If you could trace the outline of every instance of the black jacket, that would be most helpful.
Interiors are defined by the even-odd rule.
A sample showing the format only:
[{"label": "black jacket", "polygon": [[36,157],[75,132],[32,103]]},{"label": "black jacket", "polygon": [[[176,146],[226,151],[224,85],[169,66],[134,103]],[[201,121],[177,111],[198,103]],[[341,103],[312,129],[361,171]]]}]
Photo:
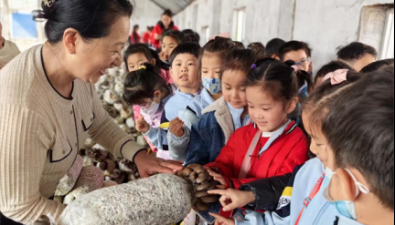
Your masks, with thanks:
[{"label": "black jacket", "polygon": [[293,174],[287,174],[283,176],[281,176],[268,178],[255,181],[241,186],[239,190],[247,191],[251,191],[254,193],[256,201],[252,204],[245,207],[256,211],[262,210],[267,211],[275,211],[277,208],[280,199],[282,195],[284,190],[289,182]]}]

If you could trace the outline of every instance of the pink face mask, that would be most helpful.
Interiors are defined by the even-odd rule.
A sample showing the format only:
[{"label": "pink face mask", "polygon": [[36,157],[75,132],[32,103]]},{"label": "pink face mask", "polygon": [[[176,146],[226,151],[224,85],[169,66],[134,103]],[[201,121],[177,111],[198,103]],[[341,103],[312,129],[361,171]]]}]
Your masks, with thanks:
[{"label": "pink face mask", "polygon": [[146,104],[148,105],[152,100],[152,103],[150,107],[149,108],[143,107],[141,107],[141,113],[144,118],[149,125],[155,128],[159,126],[162,115],[163,109],[162,104],[161,102],[157,103],[156,103],[154,99],[152,99]]}]

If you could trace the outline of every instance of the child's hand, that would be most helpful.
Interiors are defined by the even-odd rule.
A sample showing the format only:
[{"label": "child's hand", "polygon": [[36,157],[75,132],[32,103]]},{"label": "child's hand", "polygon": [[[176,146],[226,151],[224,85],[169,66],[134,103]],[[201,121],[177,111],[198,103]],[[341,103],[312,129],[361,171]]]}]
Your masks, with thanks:
[{"label": "child's hand", "polygon": [[169,129],[169,131],[173,134],[178,137],[182,137],[184,135],[184,131],[183,128],[184,122],[182,121],[178,118],[175,119],[170,122]]},{"label": "child's hand", "polygon": [[216,195],[221,195],[220,202],[223,207],[223,211],[226,212],[231,211],[238,208],[241,208],[255,201],[255,197],[253,193],[254,192],[249,192],[236,190],[232,189],[227,189],[229,190],[214,190],[208,191],[209,194]]},{"label": "child's hand", "polygon": [[217,173],[213,171],[209,168],[207,168],[208,173],[213,177],[215,181],[219,182],[222,185],[218,185],[217,188],[220,189],[225,190],[227,186],[227,182],[225,178],[220,174]]},{"label": "child's hand", "polygon": [[145,121],[144,117],[140,116],[141,117],[137,120],[136,129],[137,131],[144,134],[148,132],[150,128],[150,125]]},{"label": "child's hand", "polygon": [[162,61],[164,61],[169,60],[169,56],[168,56],[167,52],[163,52],[163,50],[160,54],[159,52],[159,56]]},{"label": "child's hand", "polygon": [[226,218],[219,215],[218,214],[210,213],[210,215],[216,219],[215,224],[216,225],[235,225],[235,222],[233,218]]}]

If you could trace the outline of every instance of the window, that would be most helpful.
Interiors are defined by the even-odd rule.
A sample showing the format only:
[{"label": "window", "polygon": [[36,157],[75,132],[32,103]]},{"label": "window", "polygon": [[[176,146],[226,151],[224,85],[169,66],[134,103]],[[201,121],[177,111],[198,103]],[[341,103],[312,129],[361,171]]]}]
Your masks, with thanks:
[{"label": "window", "polygon": [[237,9],[234,11],[234,15],[233,34],[233,39],[236,41],[240,41],[240,42],[244,41],[245,37],[245,25],[246,17],[245,8],[240,8],[242,9]]},{"label": "window", "polygon": [[203,38],[202,43],[207,43],[209,41],[210,37],[210,30],[208,26],[206,26],[202,28],[202,32]]},{"label": "window", "polygon": [[37,39],[38,37],[37,26],[35,21],[30,18],[32,18],[31,13],[26,13],[14,12],[12,15],[12,21],[11,38],[16,39]]},{"label": "window", "polygon": [[381,51],[381,59],[395,58],[394,57],[394,9],[392,8],[393,9],[389,9],[387,13],[386,24],[385,28],[384,35],[383,43]]}]

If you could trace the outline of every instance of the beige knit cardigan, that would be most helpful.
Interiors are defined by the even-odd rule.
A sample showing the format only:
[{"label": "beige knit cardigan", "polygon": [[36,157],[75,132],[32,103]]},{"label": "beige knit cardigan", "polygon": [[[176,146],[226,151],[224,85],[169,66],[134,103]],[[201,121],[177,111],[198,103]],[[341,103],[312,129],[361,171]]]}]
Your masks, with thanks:
[{"label": "beige knit cardigan", "polygon": [[66,173],[73,164],[80,149],[84,144],[85,140],[89,137],[107,149],[112,150],[115,155],[130,159],[143,147],[138,145],[114,123],[103,108],[92,84],[87,84],[80,80],[75,80],[73,86],[72,99],[67,99],[58,94],[47,78],[42,61],[42,45],[33,48],[21,54],[0,71],[0,211],[6,216],[13,220],[27,224],[32,223],[41,215],[51,214],[57,219],[66,206],[47,199],[54,194],[59,181]]}]

